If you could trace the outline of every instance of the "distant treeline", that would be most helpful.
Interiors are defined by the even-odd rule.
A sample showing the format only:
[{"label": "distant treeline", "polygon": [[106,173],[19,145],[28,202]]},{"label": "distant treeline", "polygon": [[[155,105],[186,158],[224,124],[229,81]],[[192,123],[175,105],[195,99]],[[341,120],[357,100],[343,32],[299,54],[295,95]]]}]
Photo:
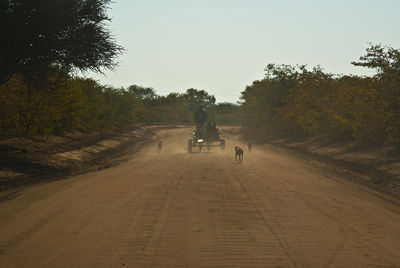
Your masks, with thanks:
[{"label": "distant treeline", "polygon": [[320,67],[309,69],[305,66],[276,65],[272,63],[265,68],[266,73],[264,79],[254,82],[241,93],[242,104],[241,109],[242,122],[248,128],[263,133],[287,134],[293,136],[309,136],[313,135],[326,136],[332,139],[353,139],[360,144],[382,144],[387,143],[400,144],[400,50],[380,45],[370,45],[364,56],[360,57],[359,62],[352,62],[353,65],[375,69],[377,74],[372,77],[364,77],[352,75],[337,75],[324,72]]},{"label": "distant treeline", "polygon": [[59,134],[70,131],[91,132],[118,128],[122,129],[130,127],[134,123],[191,123],[193,119],[193,112],[201,103],[208,110],[209,120],[230,124],[238,122],[239,105],[227,103],[216,104],[215,97],[202,90],[189,89],[184,93],[171,93],[166,96],[158,96],[152,88],[133,85],[127,88],[116,88],[101,85],[93,79],[83,78],[73,78],[67,73],[54,67],[45,80],[43,72],[39,79],[17,75],[12,76],[8,81],[0,86],[0,136],[36,135]]}]

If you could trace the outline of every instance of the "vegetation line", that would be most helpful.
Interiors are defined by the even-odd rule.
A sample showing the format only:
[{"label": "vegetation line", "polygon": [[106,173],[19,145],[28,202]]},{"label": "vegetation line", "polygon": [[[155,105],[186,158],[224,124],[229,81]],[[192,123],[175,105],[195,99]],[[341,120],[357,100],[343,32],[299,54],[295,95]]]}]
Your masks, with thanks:
[{"label": "vegetation line", "polygon": [[295,136],[326,136],[333,140],[344,139],[353,139],[358,144],[393,144],[400,145],[400,50],[380,45],[371,45],[364,56],[360,57],[360,61],[351,64],[376,70],[376,75],[369,77],[363,77],[352,75],[337,75],[324,72],[319,66],[309,69],[305,66],[297,66],[269,64],[265,69],[266,73],[264,79],[254,82],[241,93],[241,114],[243,125],[248,129],[259,133]]}]

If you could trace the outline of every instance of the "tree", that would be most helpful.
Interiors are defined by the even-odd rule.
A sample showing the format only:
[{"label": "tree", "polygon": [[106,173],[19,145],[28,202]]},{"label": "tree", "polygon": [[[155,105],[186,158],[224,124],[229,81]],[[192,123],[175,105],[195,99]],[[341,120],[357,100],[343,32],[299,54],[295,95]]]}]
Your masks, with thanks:
[{"label": "tree", "polygon": [[6,83],[13,74],[20,74],[24,76],[30,76],[49,66],[55,66],[70,71],[74,69],[82,70],[91,70],[101,72],[102,68],[112,69],[116,65],[115,58],[123,51],[122,47],[117,45],[113,37],[106,27],[106,22],[111,20],[106,13],[110,0],[15,0],[2,0],[0,4],[0,32],[2,39],[0,46],[0,84]]},{"label": "tree", "polygon": [[239,112],[240,114],[240,106],[237,104],[226,102],[222,102],[224,103],[219,103],[214,106],[211,110],[211,115],[213,116],[213,120],[219,124],[238,124],[240,123],[239,119],[240,117]]},{"label": "tree", "polygon": [[0,113],[6,117],[0,119],[0,134],[13,135],[25,135],[38,134],[61,133],[72,126],[77,112],[83,108],[81,89],[72,85],[65,77],[65,73],[53,73],[48,79],[48,83],[32,85],[28,82],[20,75],[15,75],[6,83],[0,86]]},{"label": "tree", "polygon": [[360,57],[360,62],[352,62],[353,65],[376,69],[378,72],[378,76],[384,77],[390,75],[395,75],[398,80],[400,77],[400,50],[393,48],[381,45],[381,44],[376,45],[370,44],[370,47],[366,49],[367,53],[366,55]]},{"label": "tree", "polygon": [[128,91],[131,93],[132,93],[138,98],[144,100],[151,100],[155,98],[157,96],[153,88],[148,87],[144,87],[136,85],[132,85],[128,87]]},{"label": "tree", "polygon": [[194,110],[198,109],[199,105],[202,105],[206,107],[211,107],[215,105],[216,100],[214,96],[213,95],[209,95],[206,91],[202,90],[198,90],[193,88],[189,88],[184,95],[187,100],[189,104],[190,109],[194,111]]},{"label": "tree", "polygon": [[384,111],[385,116],[384,120],[386,123],[386,130],[388,133],[389,141],[391,142],[400,144],[400,50],[386,46],[370,44],[370,47],[366,49],[367,53],[361,57],[359,62],[352,62],[353,65],[376,69],[377,71],[377,78],[381,84],[379,94],[379,100],[385,108]]},{"label": "tree", "polygon": [[[242,104],[241,111],[244,125],[254,129],[270,131],[281,123],[281,115],[280,110],[285,103],[285,100],[289,94],[290,90],[295,84],[299,72],[295,66],[286,65],[268,64],[265,70],[265,76],[263,80],[258,81],[254,81],[252,85],[246,87],[245,91],[241,93],[241,98]],[[299,66],[300,70],[304,67],[303,66]]]}]

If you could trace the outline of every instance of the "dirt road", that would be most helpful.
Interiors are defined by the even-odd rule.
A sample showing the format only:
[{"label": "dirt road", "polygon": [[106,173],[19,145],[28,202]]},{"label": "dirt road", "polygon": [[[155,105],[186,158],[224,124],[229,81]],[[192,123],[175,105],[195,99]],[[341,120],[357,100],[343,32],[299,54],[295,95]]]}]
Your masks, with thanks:
[{"label": "dirt road", "polygon": [[139,154],[127,155],[128,159],[113,167],[55,182],[33,186],[8,195],[13,199],[0,202],[0,267],[400,267],[400,207],[398,201],[383,197],[372,191],[351,183],[336,175],[316,167],[310,166],[296,158],[268,147],[256,147],[252,153],[245,152],[243,165],[235,165],[233,157],[233,146],[242,144],[233,136],[228,139],[226,153],[215,152],[186,154],[186,145],[192,129],[185,128],[160,132],[164,147],[161,153],[157,153],[156,143],[145,146]]}]

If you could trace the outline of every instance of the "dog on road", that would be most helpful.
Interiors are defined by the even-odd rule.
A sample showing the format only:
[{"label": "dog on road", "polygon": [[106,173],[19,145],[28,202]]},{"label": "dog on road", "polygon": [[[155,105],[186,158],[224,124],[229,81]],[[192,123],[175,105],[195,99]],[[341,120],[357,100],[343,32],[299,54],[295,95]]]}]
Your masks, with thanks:
[{"label": "dog on road", "polygon": [[236,146],[235,149],[235,160],[237,164],[241,164],[243,161],[243,156],[244,152],[243,151],[240,147]]},{"label": "dog on road", "polygon": [[163,142],[159,141],[158,146],[158,153],[160,153],[162,148],[162,143]]},{"label": "dog on road", "polygon": [[251,143],[253,142],[249,142],[248,145],[248,152],[251,152],[253,144]]}]

